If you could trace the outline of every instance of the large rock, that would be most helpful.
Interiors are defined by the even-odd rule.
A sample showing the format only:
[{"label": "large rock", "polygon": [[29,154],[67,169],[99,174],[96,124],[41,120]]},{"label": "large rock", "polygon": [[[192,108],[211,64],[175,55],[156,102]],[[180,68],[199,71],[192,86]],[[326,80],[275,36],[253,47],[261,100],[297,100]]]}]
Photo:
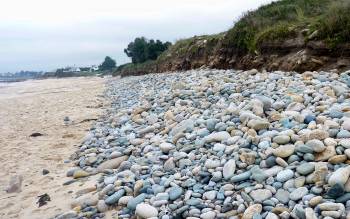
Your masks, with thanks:
[{"label": "large rock", "polygon": [[221,131],[223,132],[219,132],[213,133],[209,135],[204,138],[205,142],[209,143],[212,142],[220,142],[226,140],[231,137],[229,133],[225,131]]},{"label": "large rock", "polygon": [[278,157],[285,158],[290,156],[294,153],[295,149],[295,146],[293,145],[283,145],[281,146],[280,146],[273,150],[273,154]]},{"label": "large rock", "polygon": [[144,193],[141,194],[129,200],[127,204],[127,208],[131,210],[135,210],[137,205],[144,201],[146,197],[146,194]]},{"label": "large rock", "polygon": [[273,139],[273,143],[274,142],[278,144],[285,144],[289,143],[290,139],[291,138],[287,135],[277,135],[279,136],[275,136]]},{"label": "large rock", "polygon": [[164,153],[167,153],[171,150],[175,148],[175,146],[173,144],[165,142],[161,143],[159,146],[160,150]]},{"label": "large rock", "polygon": [[336,155],[336,151],[334,146],[330,145],[331,146],[327,146],[325,150],[319,153],[316,153],[315,156],[315,161],[325,161]]},{"label": "large rock", "polygon": [[194,123],[192,119],[187,119],[182,121],[174,127],[172,129],[169,133],[170,136],[174,136],[180,133],[185,132],[189,132],[193,130],[194,128]]},{"label": "large rock", "polygon": [[255,201],[260,203],[272,197],[272,192],[270,190],[266,189],[259,189],[255,190],[254,189],[251,193],[250,191],[250,195],[254,200]]},{"label": "large rock", "polygon": [[73,178],[77,179],[78,178],[85,177],[91,175],[89,173],[83,170],[79,169],[75,171],[74,170],[73,177]]},{"label": "large rock", "polygon": [[338,169],[332,174],[328,180],[328,184],[331,186],[332,186],[338,183],[338,184],[345,185],[345,184],[349,178],[350,174],[350,166],[346,166],[348,167],[342,167]]},{"label": "large rock", "polygon": [[257,214],[258,216],[261,213],[262,209],[262,205],[260,204],[255,204],[250,206],[244,211],[244,215],[243,213],[242,219],[253,219],[253,216]]},{"label": "large rock", "polygon": [[124,160],[125,162],[128,158],[128,156],[123,156],[109,160],[106,161],[100,164],[97,168],[98,171],[101,172],[107,169],[117,169]]},{"label": "large rock", "polygon": [[207,211],[209,212],[202,213],[200,216],[201,219],[214,219],[216,216],[216,212],[214,211]]},{"label": "large rock", "polygon": [[226,180],[231,178],[234,174],[236,169],[236,164],[235,160],[232,159],[225,163],[225,164],[223,168],[223,176]]},{"label": "large rock", "polygon": [[85,206],[93,206],[97,205],[99,199],[97,194],[93,195],[89,194],[85,194],[77,198],[71,202],[71,206],[72,208],[80,206],[80,207]]},{"label": "large rock", "polygon": [[106,204],[111,205],[116,204],[119,200],[125,193],[125,191],[126,190],[122,189],[116,192],[112,195],[106,198],[105,201]]},{"label": "large rock", "polygon": [[175,200],[179,198],[183,193],[183,189],[180,187],[172,187],[169,191],[169,199],[171,200]]},{"label": "large rock", "polygon": [[268,129],[270,124],[270,123],[264,120],[257,119],[253,119],[248,122],[247,126],[257,131],[264,129]]},{"label": "large rock", "polygon": [[142,203],[141,203],[136,206],[136,212],[135,210],[136,215],[142,218],[148,218],[157,217],[158,215],[158,210],[154,207],[148,204]]},{"label": "large rock", "polygon": [[302,197],[303,197],[308,194],[308,189],[305,187],[300,187],[294,190],[290,193],[289,198],[294,201],[296,201],[302,199]]},{"label": "large rock", "polygon": [[315,164],[311,163],[304,163],[302,164],[296,167],[298,168],[296,169],[299,174],[303,175],[307,175],[311,173],[315,170]]},{"label": "large rock", "polygon": [[283,182],[284,182],[292,178],[293,178],[294,174],[295,173],[291,170],[289,169],[285,169],[287,170],[284,170],[278,173],[276,179],[278,180],[276,181]]},{"label": "large rock", "polygon": [[306,145],[312,148],[314,152],[319,152],[317,153],[324,151],[326,148],[322,141],[321,141],[317,139],[312,139],[314,140],[310,140],[306,142]]},{"label": "large rock", "polygon": [[350,139],[342,139],[341,141],[340,139],[339,145],[343,146],[344,148],[349,149],[350,147]]}]

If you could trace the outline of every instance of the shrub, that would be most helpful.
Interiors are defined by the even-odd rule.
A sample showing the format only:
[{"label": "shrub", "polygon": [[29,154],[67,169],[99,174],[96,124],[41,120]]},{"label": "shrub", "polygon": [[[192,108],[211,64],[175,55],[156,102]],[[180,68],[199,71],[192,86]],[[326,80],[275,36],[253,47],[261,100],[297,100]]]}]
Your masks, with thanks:
[{"label": "shrub", "polygon": [[115,59],[114,61],[111,57],[107,56],[106,55],[104,62],[99,66],[99,70],[104,71],[106,71],[114,69],[116,66],[116,64]]},{"label": "shrub", "polygon": [[124,51],[128,57],[132,58],[132,63],[142,63],[148,60],[153,60],[157,59],[160,54],[168,48],[171,44],[172,43],[168,42],[163,43],[159,40],[153,41],[155,40],[148,40],[144,37],[139,37],[141,38],[136,38],[133,42],[129,43],[128,46]]},{"label": "shrub", "polygon": [[327,12],[320,18],[315,26],[319,30],[319,34],[318,39],[326,39],[333,47],[339,43],[344,43],[350,41],[350,1],[336,1],[332,3]]}]

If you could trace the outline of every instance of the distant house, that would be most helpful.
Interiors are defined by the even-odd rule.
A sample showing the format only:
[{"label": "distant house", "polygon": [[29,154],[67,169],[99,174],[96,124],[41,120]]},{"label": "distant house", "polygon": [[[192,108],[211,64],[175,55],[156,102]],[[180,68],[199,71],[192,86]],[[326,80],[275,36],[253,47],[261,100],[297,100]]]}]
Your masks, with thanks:
[{"label": "distant house", "polygon": [[72,66],[74,67],[65,67],[63,70],[64,73],[77,72],[81,72],[81,69],[78,67]]},{"label": "distant house", "polygon": [[90,68],[90,72],[98,71],[99,69],[99,67],[95,65],[92,65]]}]

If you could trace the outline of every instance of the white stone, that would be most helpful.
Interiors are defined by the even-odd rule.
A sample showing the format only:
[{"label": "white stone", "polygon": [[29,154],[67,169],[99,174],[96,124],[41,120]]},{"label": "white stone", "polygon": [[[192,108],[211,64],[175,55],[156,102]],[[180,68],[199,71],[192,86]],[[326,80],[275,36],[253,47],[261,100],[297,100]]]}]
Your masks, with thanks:
[{"label": "white stone", "polygon": [[225,164],[223,168],[223,176],[226,180],[231,178],[234,174],[236,169],[236,164],[235,160],[232,159],[225,163]]},{"label": "white stone", "polygon": [[255,204],[250,206],[244,211],[244,213],[242,219],[252,219],[255,213],[256,214],[260,214],[262,210],[262,205],[260,204]]},{"label": "white stone", "polygon": [[347,181],[349,179],[350,173],[350,166],[346,166],[348,167],[343,167],[336,170],[330,177],[328,181],[328,184],[331,186],[335,185],[337,183],[344,185]]},{"label": "white stone", "polygon": [[175,146],[173,144],[165,142],[161,143],[159,146],[160,150],[164,153],[167,153],[171,150],[175,148]]},{"label": "white stone", "polygon": [[142,203],[141,203],[136,206],[136,212],[135,210],[136,215],[142,218],[146,218],[157,217],[158,215],[158,210],[154,207],[148,204]]},{"label": "white stone", "polygon": [[308,194],[308,189],[305,187],[302,187],[298,188],[292,191],[289,196],[291,200],[296,201],[300,199],[302,199],[302,197]]},{"label": "white stone", "polygon": [[223,132],[219,132],[213,133],[209,135],[204,138],[205,142],[209,143],[212,142],[220,142],[224,140],[226,140],[231,137],[229,133],[225,131],[221,131]]},{"label": "white stone", "polygon": [[258,189],[256,190],[252,190],[254,191],[250,192],[250,196],[254,199],[254,201],[258,202],[262,202],[272,197],[272,192],[270,190],[266,189]]},{"label": "white stone", "polygon": [[207,211],[209,212],[202,213],[200,216],[201,219],[214,219],[216,217],[216,213],[213,211]]}]

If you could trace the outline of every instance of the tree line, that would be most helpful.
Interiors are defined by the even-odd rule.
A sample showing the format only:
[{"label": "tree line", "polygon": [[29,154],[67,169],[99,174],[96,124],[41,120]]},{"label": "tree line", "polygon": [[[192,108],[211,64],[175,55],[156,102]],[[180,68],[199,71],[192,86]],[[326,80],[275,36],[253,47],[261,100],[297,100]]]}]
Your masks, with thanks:
[{"label": "tree line", "polygon": [[[127,48],[124,49],[125,54],[131,58],[133,64],[141,63],[145,62],[149,60],[156,60],[161,53],[168,49],[171,44],[170,42],[163,42],[159,40],[148,39],[144,37],[138,37],[128,44]],[[98,71],[111,71],[115,69],[117,64],[116,61],[109,56],[106,56],[104,60],[98,67]],[[57,69],[56,74],[59,75],[63,75],[66,73],[62,67],[61,69]]]}]

